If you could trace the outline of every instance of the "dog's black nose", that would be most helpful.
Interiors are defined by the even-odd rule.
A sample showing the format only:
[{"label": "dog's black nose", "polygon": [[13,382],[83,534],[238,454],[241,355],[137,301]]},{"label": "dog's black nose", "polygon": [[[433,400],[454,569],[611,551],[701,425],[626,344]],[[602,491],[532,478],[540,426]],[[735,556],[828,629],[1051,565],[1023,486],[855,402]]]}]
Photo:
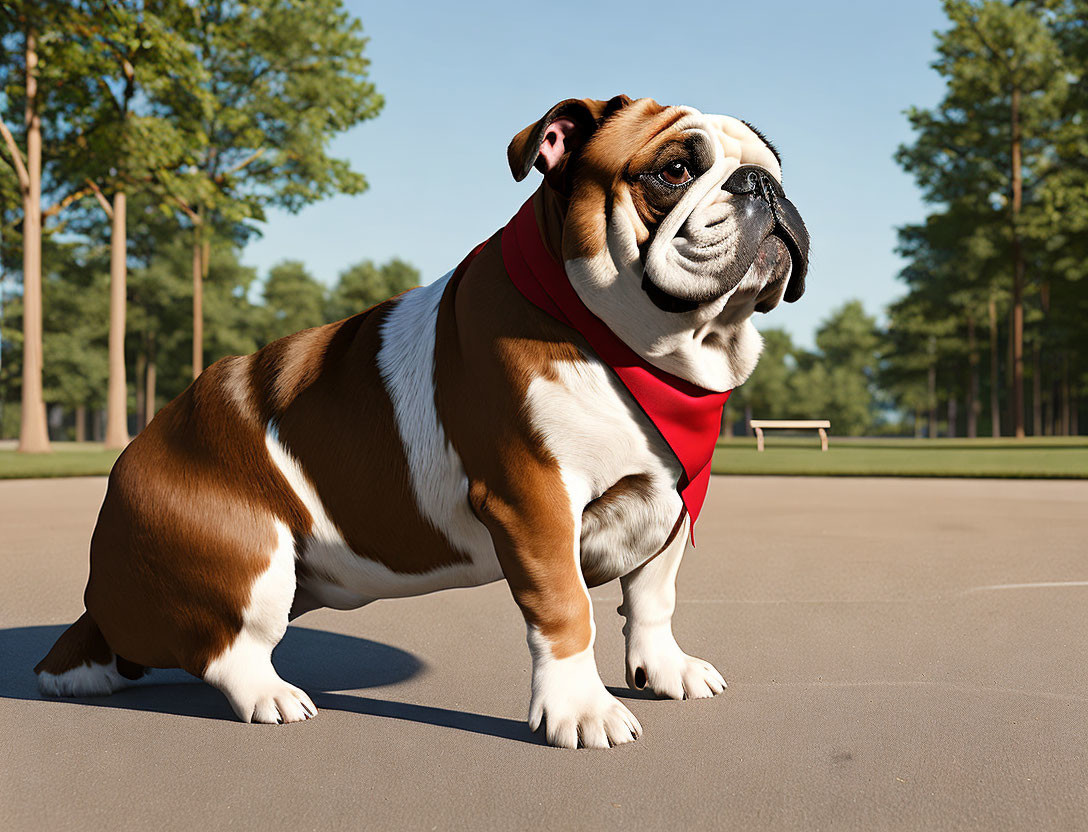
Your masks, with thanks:
[{"label": "dog's black nose", "polygon": [[792,202],[785,198],[783,187],[766,169],[755,165],[742,165],[731,174],[722,186],[723,190],[736,195],[746,195],[766,203],[774,220],[770,234],[779,237],[787,247],[791,260],[791,273],[784,295],[784,300],[791,303],[799,299],[804,292],[808,261],[809,237],[803,221]]},{"label": "dog's black nose", "polygon": [[780,198],[784,196],[784,191],[776,179],[765,169],[755,165],[742,165],[735,170],[721,187],[727,192],[740,195],[745,194],[761,198],[769,203],[773,203],[775,197]]}]

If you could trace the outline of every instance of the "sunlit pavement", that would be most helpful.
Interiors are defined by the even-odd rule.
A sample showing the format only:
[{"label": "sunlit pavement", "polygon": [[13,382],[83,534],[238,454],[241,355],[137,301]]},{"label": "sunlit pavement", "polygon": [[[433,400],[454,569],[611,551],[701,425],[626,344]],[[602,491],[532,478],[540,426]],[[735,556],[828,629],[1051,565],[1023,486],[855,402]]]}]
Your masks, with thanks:
[{"label": "sunlit pavement", "polygon": [[281,675],[311,692],[322,713],[311,722],[282,727],[237,724],[221,694],[172,670],[149,677],[163,681],[99,700],[42,701],[30,669],[81,608],[89,538],[105,479],[0,482],[0,725],[0,830],[318,829],[1088,829],[1088,482],[717,477],[680,574],[676,634],[683,648],[716,664],[731,684],[719,698],[692,702],[651,701],[625,692],[617,583],[594,590],[600,672],[643,723],[642,740],[610,751],[559,751],[540,745],[526,727],[530,667],[520,616],[504,584],[374,605],[356,612],[313,612],[295,623],[276,656]]}]

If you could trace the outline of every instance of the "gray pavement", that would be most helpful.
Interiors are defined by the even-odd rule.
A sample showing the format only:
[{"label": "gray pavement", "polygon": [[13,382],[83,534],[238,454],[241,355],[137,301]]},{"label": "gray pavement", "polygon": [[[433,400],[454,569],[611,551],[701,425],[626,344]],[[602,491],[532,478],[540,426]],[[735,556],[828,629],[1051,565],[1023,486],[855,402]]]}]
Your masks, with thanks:
[{"label": "gray pavement", "polygon": [[103,479],[0,482],[0,830],[387,829],[928,829],[1088,829],[1088,482],[717,477],[681,572],[675,629],[682,647],[715,663],[731,684],[723,696],[696,702],[653,701],[624,692],[618,585],[594,590],[601,675],[627,702],[646,730],[641,741],[609,751],[560,751],[540,745],[525,727],[530,667],[519,615],[503,584],[379,604],[354,612],[316,611],[295,622],[276,656],[281,675],[308,690],[322,712],[311,722],[284,727],[237,724],[219,693],[176,672],[158,672],[149,684],[103,699],[46,702],[37,696],[30,668],[80,611],[90,532],[106,484]]}]

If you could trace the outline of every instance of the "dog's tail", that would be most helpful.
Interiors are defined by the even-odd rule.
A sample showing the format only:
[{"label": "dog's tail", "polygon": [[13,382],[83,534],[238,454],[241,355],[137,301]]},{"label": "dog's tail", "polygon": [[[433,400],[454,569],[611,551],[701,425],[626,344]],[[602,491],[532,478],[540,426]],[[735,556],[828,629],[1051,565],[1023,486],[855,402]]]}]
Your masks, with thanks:
[{"label": "dog's tail", "polygon": [[109,694],[128,684],[128,680],[137,679],[148,671],[144,667],[117,656],[88,612],[84,612],[82,616],[63,633],[49,652],[34,669],[38,677],[39,688],[44,695],[77,697]]}]

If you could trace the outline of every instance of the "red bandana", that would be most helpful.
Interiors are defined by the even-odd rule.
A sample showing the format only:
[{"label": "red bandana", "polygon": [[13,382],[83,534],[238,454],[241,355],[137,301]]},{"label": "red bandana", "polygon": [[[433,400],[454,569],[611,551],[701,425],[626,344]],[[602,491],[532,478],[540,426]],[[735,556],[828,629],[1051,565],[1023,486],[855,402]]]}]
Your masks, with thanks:
[{"label": "red bandana", "polygon": [[722,413],[730,392],[709,391],[661,370],[642,359],[585,306],[568,280],[564,267],[556,262],[544,246],[530,198],[504,229],[502,236],[502,253],[505,268],[517,289],[533,304],[581,334],[604,363],[613,370],[660,433],[681,464],[684,473],[677,487],[692,522],[692,534],[708,488],[713,451],[720,432]]}]

